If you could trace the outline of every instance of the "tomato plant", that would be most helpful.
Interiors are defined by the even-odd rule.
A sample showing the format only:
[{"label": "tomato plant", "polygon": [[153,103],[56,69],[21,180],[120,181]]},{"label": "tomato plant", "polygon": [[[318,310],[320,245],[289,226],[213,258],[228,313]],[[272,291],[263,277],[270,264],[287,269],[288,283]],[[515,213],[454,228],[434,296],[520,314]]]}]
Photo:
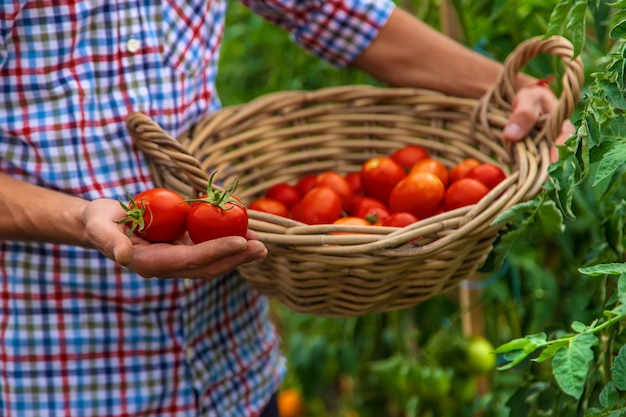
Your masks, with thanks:
[{"label": "tomato plant", "polygon": [[249,204],[247,208],[251,210],[255,210],[276,215],[284,217],[288,217],[289,213],[289,209],[285,205],[284,203],[278,200],[271,198],[266,197],[262,197],[254,200]]},{"label": "tomato plant", "polygon": [[478,203],[481,199],[489,193],[489,188],[478,180],[467,178],[463,178],[452,183],[445,193],[443,205],[446,211]]},{"label": "tomato plant", "polygon": [[394,187],[389,199],[389,206],[392,212],[407,212],[413,215],[419,219],[423,219],[431,216],[436,213],[440,206],[444,195],[445,189],[441,180],[434,174],[427,172],[416,172],[408,175],[403,179]]},{"label": "tomato plant", "polygon": [[482,163],[472,168],[466,173],[465,177],[475,179],[481,182],[487,186],[487,188],[492,189],[507,177],[502,168],[494,164]]},{"label": "tomato plant", "polygon": [[187,229],[189,236],[194,243],[198,243],[227,236],[238,236],[245,237],[248,230],[248,215],[245,206],[233,196],[238,184],[237,178],[224,190],[213,189],[213,179],[216,173],[214,171],[209,180],[206,194],[199,198],[187,200],[191,203],[187,217]]},{"label": "tomato plant", "polygon": [[361,174],[362,187],[365,195],[375,198],[387,204],[392,190],[395,185],[406,176],[404,168],[395,162],[389,157],[380,156],[372,158],[368,160],[362,165]]},{"label": "tomato plant", "polygon": [[421,160],[430,158],[429,152],[424,148],[420,146],[416,145],[407,145],[391,153],[390,158],[404,168],[407,173],[408,173],[415,163]]},{"label": "tomato plant", "polygon": [[172,242],[182,237],[186,230],[186,221],[189,205],[182,196],[171,190],[163,188],[154,188],[137,194],[133,197],[128,195],[130,202],[126,205],[120,201],[120,203],[128,215],[117,222],[130,224],[129,234],[134,233],[145,240],[155,243],[165,243]]},{"label": "tomato plant", "polygon": [[341,216],[343,203],[341,198],[338,193],[329,187],[320,186],[312,188],[292,209],[291,217],[296,220],[306,224],[331,224]]},{"label": "tomato plant", "polygon": [[495,348],[489,340],[482,336],[474,335],[467,340],[465,348],[465,365],[464,369],[471,374],[479,374],[489,372],[496,368],[496,361]]},{"label": "tomato plant", "polygon": [[287,209],[291,208],[300,200],[301,196],[299,189],[294,185],[287,183],[282,182],[274,185],[267,189],[265,193],[265,197],[279,201],[285,205]]}]

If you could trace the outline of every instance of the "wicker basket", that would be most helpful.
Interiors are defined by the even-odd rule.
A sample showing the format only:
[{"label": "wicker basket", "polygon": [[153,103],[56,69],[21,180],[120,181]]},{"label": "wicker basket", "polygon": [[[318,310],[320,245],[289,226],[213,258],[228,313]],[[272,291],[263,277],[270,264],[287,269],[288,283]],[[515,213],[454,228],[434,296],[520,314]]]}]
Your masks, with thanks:
[{"label": "wicker basket", "polygon": [[[307,225],[285,218],[250,210],[250,228],[256,230],[269,249],[269,255],[263,262],[239,266],[240,273],[260,292],[278,300],[294,311],[329,317],[348,317],[405,308],[452,289],[478,269],[492,248],[499,229],[490,225],[498,215],[512,206],[535,197],[547,176],[550,144],[577,104],[584,79],[581,60],[573,58],[572,44],[561,38],[533,38],[521,44],[506,61],[502,75],[484,97],[477,99],[453,97],[427,90],[410,88],[385,88],[359,85],[308,91],[288,91],[269,94],[245,104],[223,108],[200,122],[176,141],[145,115],[136,112],[127,118],[127,128],[148,158],[155,183],[190,196],[206,191],[208,173],[218,170],[216,178],[226,183],[237,177],[240,181],[237,196],[247,203],[278,182],[295,182],[303,175],[329,170],[344,173],[357,170],[364,161],[376,155],[385,155],[404,145],[419,144],[449,166],[467,157],[498,163],[509,176],[478,204],[437,215],[404,228],[333,225]],[[523,141],[513,144],[504,141],[502,131],[507,120],[514,91],[511,82],[528,62],[539,54],[552,54],[561,58],[564,65],[559,108]],[[344,235],[333,234],[338,231],[361,232]]]}]

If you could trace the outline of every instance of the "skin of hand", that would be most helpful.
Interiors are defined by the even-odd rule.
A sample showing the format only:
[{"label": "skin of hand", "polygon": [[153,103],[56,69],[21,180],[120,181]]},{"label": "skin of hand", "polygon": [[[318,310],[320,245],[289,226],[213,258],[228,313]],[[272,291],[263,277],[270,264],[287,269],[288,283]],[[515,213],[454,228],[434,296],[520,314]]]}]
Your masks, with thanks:
[{"label": "skin of hand", "polygon": [[263,259],[267,254],[267,249],[254,232],[249,231],[247,237],[227,237],[193,245],[187,238],[174,244],[152,244],[134,235],[126,236],[128,226],[115,222],[126,215],[118,201],[104,198],[90,201],[23,182],[4,174],[0,174],[0,224],[0,240],[17,240],[62,243],[97,249],[111,259],[145,277],[211,279],[242,264]]},{"label": "skin of hand", "polygon": [[[518,141],[523,139],[527,135],[541,115],[548,114],[554,110],[558,104],[558,100],[552,91],[547,87],[535,84],[520,89],[517,93],[512,104],[512,111],[508,123],[504,128],[503,133],[506,139],[512,141]],[[576,132],[574,125],[567,119],[562,126],[561,132],[554,141],[555,146],[561,145],[571,136]],[[553,163],[558,159],[558,149],[554,146],[551,150],[551,159]]]}]

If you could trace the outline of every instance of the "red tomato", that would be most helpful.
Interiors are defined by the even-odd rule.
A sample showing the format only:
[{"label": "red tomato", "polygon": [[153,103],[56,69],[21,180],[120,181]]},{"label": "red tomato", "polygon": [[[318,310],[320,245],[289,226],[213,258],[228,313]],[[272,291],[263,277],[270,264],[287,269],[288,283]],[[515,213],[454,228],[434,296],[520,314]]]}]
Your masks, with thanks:
[{"label": "red tomato", "polygon": [[371,224],[376,224],[383,221],[391,215],[390,211],[387,207],[374,205],[367,206],[362,206],[360,209],[353,212],[352,216],[362,218],[366,220]]},{"label": "red tomato", "polygon": [[441,181],[446,188],[449,182],[449,175],[447,167],[441,162],[437,160],[432,158],[427,158],[429,159],[424,159],[414,164],[409,173],[428,172],[433,174],[437,176]]},{"label": "red tomato", "polygon": [[368,160],[362,165],[361,176],[363,190],[365,195],[376,198],[386,204],[388,204],[390,194],[395,185],[406,176],[405,169],[389,157],[380,156],[372,158]]},{"label": "red tomato", "polygon": [[365,196],[357,196],[353,199],[348,211],[348,214],[351,215],[358,211],[371,206],[376,206],[386,208],[388,207],[385,204],[379,200],[372,197]]},{"label": "red tomato", "polygon": [[390,158],[403,167],[407,173],[408,173],[415,163],[421,160],[426,159],[431,157],[428,151],[422,147],[417,145],[408,145],[394,151],[390,156]]},{"label": "red tomato", "polygon": [[349,184],[352,190],[354,195],[359,195],[363,193],[361,178],[361,173],[359,172],[350,172],[344,175],[346,180]]},{"label": "red tomato", "polygon": [[383,226],[404,227],[409,225],[418,221],[417,217],[410,213],[406,212],[396,212],[398,213],[393,213],[381,223]]},{"label": "red tomato", "polygon": [[498,166],[493,164],[483,163],[476,166],[467,172],[465,177],[475,179],[486,185],[488,189],[492,189],[507,177],[504,171]]},{"label": "red tomato", "polygon": [[187,220],[187,229],[190,239],[196,244],[202,242],[223,237],[232,236],[238,236],[245,237],[248,230],[248,216],[246,208],[237,198],[233,196],[237,186],[238,180],[235,179],[228,187],[223,190],[214,190],[212,187],[213,179],[216,173],[215,171],[210,177],[207,189],[207,193],[198,199],[188,200],[192,203],[189,209]]},{"label": "red tomato", "polygon": [[412,214],[419,219],[423,219],[433,215],[439,208],[443,198],[445,189],[443,184],[437,176],[428,172],[411,173],[394,187],[390,197],[390,208],[392,212],[407,212]]},{"label": "red tomato", "polygon": [[446,191],[444,199],[444,210],[449,211],[461,207],[478,203],[489,191],[489,188],[479,181],[471,178],[461,178],[461,179],[452,183]]},{"label": "red tomato", "polygon": [[300,178],[296,184],[296,187],[300,193],[301,198],[302,197],[312,189],[315,183],[317,175],[315,174],[309,174],[311,175],[306,175]]},{"label": "red tomato", "polygon": [[[371,225],[366,219],[358,217],[349,216],[345,216],[338,219],[333,222],[333,224],[351,225],[364,226],[369,226]],[[341,235],[352,234],[352,232],[331,232],[331,234],[336,235]]]},{"label": "red tomato", "polygon": [[471,158],[467,158],[457,163],[454,167],[449,170],[449,183],[452,183],[462,178],[474,167],[480,164],[478,160]]},{"label": "red tomato", "polygon": [[339,173],[331,171],[321,172],[316,178],[314,186],[326,186],[338,193],[342,200],[342,208],[347,211],[348,208],[352,201],[354,194],[348,181]]},{"label": "red tomato", "polygon": [[274,185],[267,189],[265,193],[265,197],[280,201],[282,203],[289,209],[296,203],[300,200],[301,196],[300,192],[297,187],[288,183],[279,183]]},{"label": "red tomato", "polygon": [[127,206],[120,202],[127,212],[127,216],[119,220],[118,223],[130,223],[130,232],[148,241],[164,243],[172,242],[182,237],[186,230],[186,221],[189,205],[182,196],[173,191],[163,188],[155,188],[139,193],[133,197],[129,197],[130,202]]},{"label": "red tomato", "polygon": [[338,193],[328,187],[321,186],[312,188],[292,209],[291,213],[291,217],[296,220],[306,224],[331,224],[341,216],[342,210],[342,200]]},{"label": "red tomato", "polygon": [[286,205],[282,202],[273,198],[263,197],[254,200],[249,204],[247,208],[251,210],[255,210],[276,215],[284,217],[288,217],[289,213],[289,210]]}]

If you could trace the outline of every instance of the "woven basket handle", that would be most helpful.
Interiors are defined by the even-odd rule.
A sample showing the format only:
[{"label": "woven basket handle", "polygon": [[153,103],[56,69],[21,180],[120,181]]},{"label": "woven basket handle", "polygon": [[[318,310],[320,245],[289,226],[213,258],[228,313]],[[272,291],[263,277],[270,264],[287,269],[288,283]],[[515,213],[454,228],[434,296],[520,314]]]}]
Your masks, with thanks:
[{"label": "woven basket handle", "polygon": [[[127,129],[137,145],[146,155],[152,171],[156,186],[163,186],[164,175],[168,177],[168,187],[172,188],[187,197],[195,197],[206,191],[208,176],[207,172],[201,167],[199,161],[182,145],[176,139],[172,137],[159,125],[145,114],[138,112],[127,115],[126,124]],[[154,175],[157,171],[162,175]]]},{"label": "woven basket handle", "polygon": [[562,89],[557,108],[545,118],[543,128],[534,138],[536,143],[546,138],[551,145],[561,132],[562,124],[571,116],[579,101],[584,83],[584,69],[582,61],[579,57],[574,58],[573,46],[567,39],[557,36],[548,38],[538,37],[531,38],[519,44],[505,61],[503,70],[498,80],[482,99],[484,105],[481,111],[481,119],[487,116],[487,103],[494,103],[501,108],[510,111],[512,106],[513,99],[516,93],[515,82],[523,67],[534,58],[543,54],[552,54],[560,57],[565,67],[561,81]]}]

